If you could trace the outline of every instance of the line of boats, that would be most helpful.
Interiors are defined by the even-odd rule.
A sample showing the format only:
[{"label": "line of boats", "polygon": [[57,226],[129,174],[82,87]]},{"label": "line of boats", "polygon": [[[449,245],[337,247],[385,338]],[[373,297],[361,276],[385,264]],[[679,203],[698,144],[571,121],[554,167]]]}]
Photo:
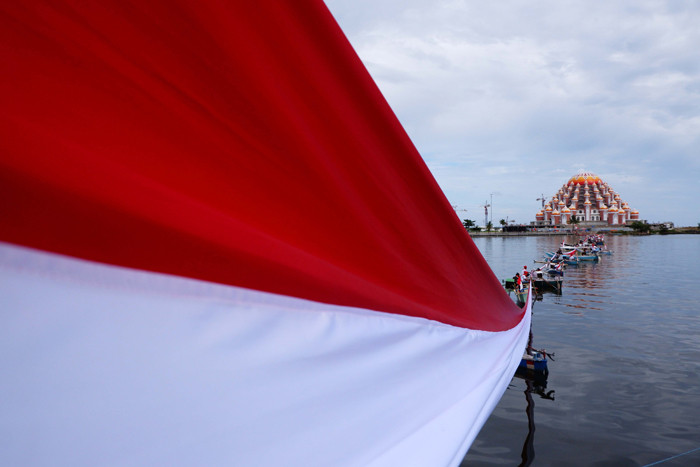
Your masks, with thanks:
[{"label": "line of boats", "polygon": [[534,299],[541,300],[543,293],[552,293],[560,295],[562,290],[564,271],[567,266],[577,266],[581,264],[601,261],[601,257],[614,254],[605,245],[604,237],[599,235],[591,235],[575,244],[568,244],[563,242],[557,251],[544,252],[544,259],[536,262],[543,265],[529,272],[525,265],[522,271],[511,278],[504,279],[503,284],[507,290],[512,291],[519,305],[523,306],[527,297],[527,285],[532,282]]},{"label": "line of boats", "polygon": [[[503,284],[506,290],[513,293],[519,306],[524,307],[528,296],[528,289],[531,282],[533,289],[532,296],[534,300],[542,300],[542,293],[552,293],[561,295],[565,267],[600,261],[601,257],[614,254],[605,246],[604,236],[590,235],[586,238],[581,240],[576,244],[568,244],[563,242],[556,252],[544,252],[544,259],[536,262],[543,265],[529,272],[526,265],[522,271],[511,278],[504,279]],[[517,370],[522,373],[539,375],[544,378],[545,384],[548,372],[547,363],[547,357],[552,356],[543,350],[537,350],[532,347],[531,336],[526,351]]]}]

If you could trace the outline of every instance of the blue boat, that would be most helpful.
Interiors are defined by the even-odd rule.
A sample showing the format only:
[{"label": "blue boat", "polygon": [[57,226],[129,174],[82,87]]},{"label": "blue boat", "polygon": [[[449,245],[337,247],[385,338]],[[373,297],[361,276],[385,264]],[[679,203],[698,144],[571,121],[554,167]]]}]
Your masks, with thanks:
[{"label": "blue boat", "polygon": [[[567,264],[578,264],[579,262],[588,261],[595,262],[600,260],[599,255],[584,255],[578,254],[571,256],[565,254],[561,256],[563,261]],[[556,253],[552,252],[546,252],[544,256],[547,259],[552,259]]]},{"label": "blue boat", "polygon": [[547,362],[547,358],[546,353],[539,351],[531,351],[531,354],[525,353],[519,365],[518,369],[520,369],[537,372],[543,372],[548,373]]}]

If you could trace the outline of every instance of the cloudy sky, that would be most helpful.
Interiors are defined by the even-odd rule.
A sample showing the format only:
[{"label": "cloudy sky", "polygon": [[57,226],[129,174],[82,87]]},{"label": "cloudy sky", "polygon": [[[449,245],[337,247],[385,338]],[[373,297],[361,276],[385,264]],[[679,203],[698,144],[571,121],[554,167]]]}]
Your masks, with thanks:
[{"label": "cloudy sky", "polygon": [[680,226],[700,224],[700,1],[657,1],[635,0],[601,1],[542,1],[508,0],[493,2],[458,0],[326,0],[327,4],[412,139],[451,203],[460,208],[459,216],[483,223],[483,203],[492,199],[494,225],[502,218],[529,224],[541,204],[537,200],[543,193],[549,200],[566,181],[582,169],[597,174],[648,221],[672,221]]}]

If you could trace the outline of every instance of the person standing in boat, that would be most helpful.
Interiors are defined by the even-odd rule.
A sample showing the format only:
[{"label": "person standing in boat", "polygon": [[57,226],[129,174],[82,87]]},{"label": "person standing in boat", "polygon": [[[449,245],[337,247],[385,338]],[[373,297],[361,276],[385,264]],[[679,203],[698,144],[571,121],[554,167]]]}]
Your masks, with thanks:
[{"label": "person standing in boat", "polygon": [[515,285],[518,291],[522,291],[522,279],[519,273],[516,273],[514,277]]},{"label": "person standing in boat", "polygon": [[522,279],[526,279],[529,275],[529,273],[527,269],[527,265],[523,266],[523,269],[521,273]]},{"label": "person standing in boat", "polygon": [[551,261],[556,262],[557,262],[561,259],[562,251],[560,247],[553,256]]}]

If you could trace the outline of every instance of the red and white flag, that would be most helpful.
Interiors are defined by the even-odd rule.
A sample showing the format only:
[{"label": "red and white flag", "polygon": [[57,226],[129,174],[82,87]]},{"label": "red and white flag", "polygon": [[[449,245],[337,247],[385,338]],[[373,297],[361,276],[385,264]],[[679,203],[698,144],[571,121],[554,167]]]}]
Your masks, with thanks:
[{"label": "red and white flag", "polygon": [[0,156],[0,423],[3,440],[1,465],[457,465],[509,383],[526,345],[531,313],[514,305],[468,236],[422,159],[322,2],[81,1],[5,2],[0,8],[0,46],[3,57]]}]

